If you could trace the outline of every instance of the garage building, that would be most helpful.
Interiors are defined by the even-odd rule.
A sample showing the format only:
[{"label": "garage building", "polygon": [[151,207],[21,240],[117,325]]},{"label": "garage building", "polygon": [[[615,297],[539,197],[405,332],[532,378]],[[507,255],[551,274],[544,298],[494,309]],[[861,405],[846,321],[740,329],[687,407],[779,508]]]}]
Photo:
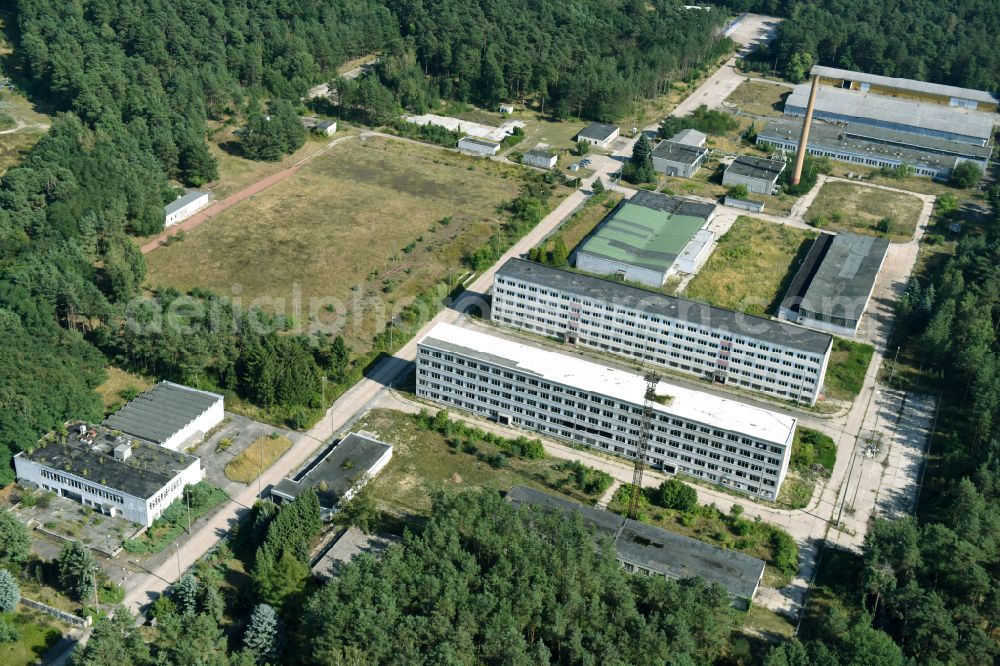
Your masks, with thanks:
[{"label": "garage building", "polygon": [[657,527],[629,519],[606,510],[588,506],[523,486],[514,486],[506,495],[506,499],[517,507],[530,507],[567,514],[577,513],[596,533],[612,540],[618,560],[626,571],[640,575],[659,575],[672,579],[699,577],[718,583],[727,590],[733,601],[733,605],[742,610],[748,609],[762,579],[765,561],[730,550],[724,550],[698,540]]},{"label": "garage building", "polygon": [[619,128],[613,125],[602,123],[594,122],[579,132],[577,136],[577,141],[582,141],[599,148],[607,148],[610,143],[619,136]]},{"label": "garage building", "polygon": [[664,175],[674,177],[691,178],[703,164],[708,155],[708,149],[700,146],[683,143],[672,140],[663,140],[658,143],[651,154],[654,170]]},{"label": "garage building", "polygon": [[558,158],[556,154],[547,150],[539,146],[535,147],[524,154],[523,161],[525,164],[545,169],[550,169],[556,166]]},{"label": "garage building", "polygon": [[793,279],[779,309],[779,317],[814,329],[850,337],[855,335],[874,288],[878,274],[884,261],[889,245],[887,239],[848,233],[829,234],[823,233],[814,242]]},{"label": "garage building", "polygon": [[328,520],[388,464],[392,456],[393,446],[379,440],[371,433],[360,431],[348,435],[338,442],[329,446],[294,476],[285,478],[269,491],[276,502],[293,501],[305,490],[311,488],[317,492],[323,520]]},{"label": "garage building", "polygon": [[164,207],[165,227],[169,227],[192,216],[197,212],[209,205],[209,192],[201,191],[191,191],[171,202]]},{"label": "garage building", "polygon": [[165,381],[163,381],[133,399],[103,422],[104,426],[159,445],[172,450],[181,450],[198,441],[210,430],[222,422],[224,418],[224,396]]},{"label": "garage building", "polygon": [[751,156],[737,156],[725,171],[722,182],[724,186],[730,187],[740,185],[746,186],[748,192],[764,195],[770,195],[774,193],[777,186],[777,181],[786,166],[785,161],[765,159]]},{"label": "garage building", "polygon": [[[576,269],[659,288],[673,272],[678,272],[677,261],[691,242],[704,248],[704,234],[696,239],[697,232],[705,228],[714,217],[717,206],[689,199],[640,190],[631,199],[623,200],[577,248],[574,254]],[[696,252],[684,256],[704,258],[701,253]]]},{"label": "garage building", "polygon": [[458,145],[459,150],[476,154],[488,156],[495,156],[499,151],[502,143],[474,136],[466,136],[459,140]]}]

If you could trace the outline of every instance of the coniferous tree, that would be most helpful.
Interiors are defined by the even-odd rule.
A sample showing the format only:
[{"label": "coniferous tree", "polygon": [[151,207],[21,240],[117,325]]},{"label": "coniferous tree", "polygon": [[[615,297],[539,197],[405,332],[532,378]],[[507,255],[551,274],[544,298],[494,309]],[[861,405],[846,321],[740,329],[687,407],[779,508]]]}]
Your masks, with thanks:
[{"label": "coniferous tree", "polygon": [[182,615],[194,614],[198,611],[199,583],[193,574],[187,573],[182,576],[171,588],[170,594],[178,613]]},{"label": "coniferous tree", "polygon": [[10,572],[5,569],[0,569],[0,613],[5,613],[12,612],[20,601],[20,590],[17,582]]},{"label": "coniferous tree", "polygon": [[9,512],[0,512],[0,563],[23,563],[29,557],[31,544],[29,532],[26,527]]},{"label": "coniferous tree", "polygon": [[86,601],[92,597],[96,586],[96,562],[90,550],[78,542],[69,542],[63,548],[58,559],[59,582],[61,587],[70,597],[79,601]]},{"label": "coniferous tree", "polygon": [[266,662],[277,655],[279,646],[279,638],[280,622],[274,608],[267,604],[257,604],[251,613],[248,625],[243,638],[244,645],[255,657],[258,663]]},{"label": "coniferous tree", "polygon": [[656,173],[653,166],[652,157],[652,143],[646,135],[642,134],[636,142],[633,149],[633,153],[631,157],[622,169],[622,178],[629,182],[638,184],[656,181]]}]

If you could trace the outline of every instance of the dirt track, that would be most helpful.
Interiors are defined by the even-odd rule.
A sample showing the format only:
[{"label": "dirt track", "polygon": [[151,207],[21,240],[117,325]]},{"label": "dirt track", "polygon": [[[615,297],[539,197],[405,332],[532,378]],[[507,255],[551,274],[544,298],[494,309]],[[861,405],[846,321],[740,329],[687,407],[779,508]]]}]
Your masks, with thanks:
[{"label": "dirt track", "polygon": [[230,195],[213,203],[208,207],[192,216],[168,228],[161,234],[145,243],[141,248],[142,254],[148,254],[163,244],[168,237],[175,235],[179,232],[193,229],[234,205],[252,197],[270,187],[285,180],[295,174],[302,166],[341,142],[358,138],[354,135],[339,138],[329,143],[321,149],[289,167],[269,176],[265,177]]}]

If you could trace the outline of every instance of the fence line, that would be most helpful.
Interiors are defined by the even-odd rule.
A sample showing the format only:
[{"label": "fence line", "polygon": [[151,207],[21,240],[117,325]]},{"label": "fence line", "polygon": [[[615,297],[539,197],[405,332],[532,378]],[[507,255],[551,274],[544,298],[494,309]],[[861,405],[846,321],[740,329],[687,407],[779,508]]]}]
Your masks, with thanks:
[{"label": "fence line", "polygon": [[30,608],[41,611],[62,621],[77,627],[89,627],[92,623],[92,619],[89,615],[85,618],[74,615],[48,605],[22,596],[19,602]]}]

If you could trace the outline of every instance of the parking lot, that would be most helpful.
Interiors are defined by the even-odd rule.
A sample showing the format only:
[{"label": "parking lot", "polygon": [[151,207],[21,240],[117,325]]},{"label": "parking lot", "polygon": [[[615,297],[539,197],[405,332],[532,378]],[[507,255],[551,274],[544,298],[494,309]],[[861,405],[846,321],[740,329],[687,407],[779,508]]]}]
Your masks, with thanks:
[{"label": "parking lot", "polygon": [[212,432],[207,439],[191,453],[201,458],[207,482],[224,490],[231,496],[242,491],[247,485],[227,479],[224,472],[226,465],[254,442],[258,438],[276,433],[288,438],[294,444],[302,437],[300,433],[258,422],[242,416],[227,412],[223,424]]}]

